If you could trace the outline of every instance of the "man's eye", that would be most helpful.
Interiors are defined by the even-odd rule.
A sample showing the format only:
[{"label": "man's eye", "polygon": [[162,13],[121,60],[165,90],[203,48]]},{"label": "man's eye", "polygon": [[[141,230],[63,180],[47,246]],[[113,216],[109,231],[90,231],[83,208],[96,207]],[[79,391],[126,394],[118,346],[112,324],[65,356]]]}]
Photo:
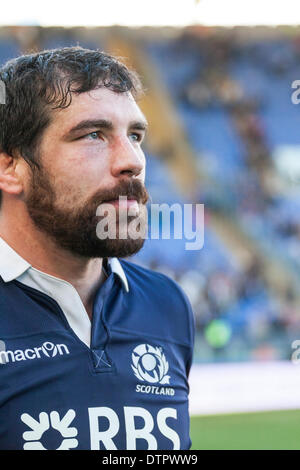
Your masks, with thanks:
[{"label": "man's eye", "polygon": [[130,138],[136,142],[141,142],[142,138],[142,135],[138,133],[131,133],[130,136]]},{"label": "man's eye", "polygon": [[85,137],[89,138],[93,140],[102,139],[102,136],[100,132],[99,131],[96,131],[92,132],[86,135]]},{"label": "man's eye", "polygon": [[100,131],[93,131],[93,132],[86,134],[78,138],[78,140],[83,139],[93,140],[95,141],[101,139],[99,140],[103,140],[103,137]]}]

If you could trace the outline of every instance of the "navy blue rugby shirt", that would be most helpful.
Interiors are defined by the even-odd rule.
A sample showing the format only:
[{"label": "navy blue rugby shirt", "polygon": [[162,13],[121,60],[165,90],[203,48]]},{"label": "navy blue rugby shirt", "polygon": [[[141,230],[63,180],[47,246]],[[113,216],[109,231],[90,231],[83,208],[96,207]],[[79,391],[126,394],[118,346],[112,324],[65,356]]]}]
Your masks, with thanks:
[{"label": "navy blue rugby shirt", "polygon": [[136,449],[161,450],[190,448],[188,404],[188,376],[192,359],[194,332],[193,314],[186,296],[177,284],[167,277],[124,260],[113,258],[106,263],[107,279],[101,286],[95,298],[92,322],[88,318],[76,290],[67,282],[34,269],[1,239],[0,252],[0,449],[88,449],[99,450]]}]

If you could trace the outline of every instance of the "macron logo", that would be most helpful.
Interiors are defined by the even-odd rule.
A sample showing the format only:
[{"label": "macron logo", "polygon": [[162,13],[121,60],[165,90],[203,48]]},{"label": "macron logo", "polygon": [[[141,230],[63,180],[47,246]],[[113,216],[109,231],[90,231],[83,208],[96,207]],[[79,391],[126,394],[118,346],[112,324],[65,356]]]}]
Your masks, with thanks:
[{"label": "macron logo", "polygon": [[44,358],[52,358],[58,355],[62,355],[69,354],[69,348],[64,344],[55,344],[51,342],[45,342],[39,347],[29,348],[24,350],[18,349],[13,351],[11,350],[6,350],[5,343],[1,340],[0,357],[0,365],[9,363],[14,362],[30,360]]}]

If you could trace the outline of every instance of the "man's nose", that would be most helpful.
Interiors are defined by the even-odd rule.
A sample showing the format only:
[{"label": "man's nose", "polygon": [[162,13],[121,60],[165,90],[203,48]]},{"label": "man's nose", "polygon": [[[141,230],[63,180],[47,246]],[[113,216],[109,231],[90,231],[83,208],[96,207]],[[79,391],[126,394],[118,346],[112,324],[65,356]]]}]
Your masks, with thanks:
[{"label": "man's nose", "polygon": [[145,165],[145,157],[143,152],[139,145],[134,143],[127,137],[119,137],[115,143],[111,160],[111,172],[114,177],[119,177],[122,175],[134,176],[138,176],[143,170]]}]

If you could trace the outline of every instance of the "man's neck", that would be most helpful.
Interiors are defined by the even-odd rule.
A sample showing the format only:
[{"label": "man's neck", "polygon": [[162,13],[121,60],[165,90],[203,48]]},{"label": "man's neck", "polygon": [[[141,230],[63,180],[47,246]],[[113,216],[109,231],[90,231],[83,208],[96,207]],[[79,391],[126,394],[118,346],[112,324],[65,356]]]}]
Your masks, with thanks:
[{"label": "man's neck", "polygon": [[87,259],[83,257],[77,256],[57,246],[52,239],[45,234],[35,228],[31,222],[27,221],[22,224],[18,223],[11,223],[11,220],[4,220],[4,216],[0,216],[0,236],[23,258],[35,268],[43,272],[64,280],[73,285],[77,291],[90,317],[92,314],[94,297],[101,284],[105,281],[106,277],[102,269],[102,258],[97,258]]}]

